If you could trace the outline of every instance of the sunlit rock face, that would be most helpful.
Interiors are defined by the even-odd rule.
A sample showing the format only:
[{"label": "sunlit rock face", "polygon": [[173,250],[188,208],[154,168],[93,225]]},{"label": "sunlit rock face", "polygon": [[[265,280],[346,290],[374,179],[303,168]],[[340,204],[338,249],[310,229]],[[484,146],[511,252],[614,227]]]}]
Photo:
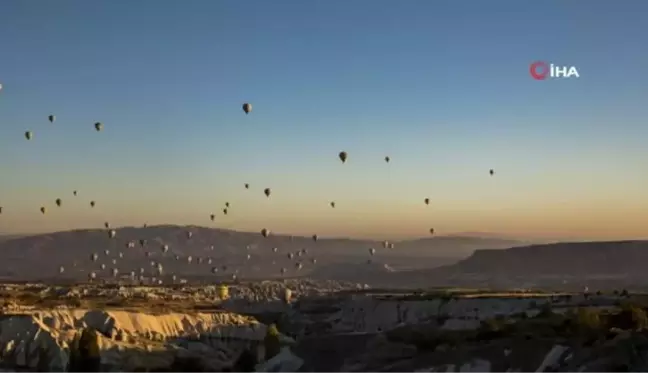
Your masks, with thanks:
[{"label": "sunlit rock face", "polygon": [[129,370],[145,368],[149,369],[169,367],[177,356],[183,357],[198,358],[213,369],[221,369],[232,365],[243,349],[258,349],[266,333],[266,326],[248,317],[231,313],[196,313],[192,314],[174,313],[155,315],[136,312],[84,310],[65,310],[33,311],[18,315],[5,315],[0,323],[0,343],[2,347],[2,361],[7,364],[34,369],[39,365],[39,359],[47,359],[49,371],[63,371],[67,365],[69,358],[69,346],[75,335],[85,328],[92,328],[100,332],[98,336],[102,362],[107,367]]}]

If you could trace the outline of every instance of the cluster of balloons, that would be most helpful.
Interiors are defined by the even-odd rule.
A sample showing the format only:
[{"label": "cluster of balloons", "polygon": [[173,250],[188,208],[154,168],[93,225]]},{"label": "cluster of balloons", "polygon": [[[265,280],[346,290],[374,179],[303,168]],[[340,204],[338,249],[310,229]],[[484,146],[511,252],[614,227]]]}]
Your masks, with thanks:
[{"label": "cluster of balloons", "polygon": [[[164,273],[163,265],[158,261],[151,260],[150,264],[153,269],[150,278],[153,283],[162,283],[162,277]],[[138,271],[133,270],[129,272],[128,277],[134,281],[143,281],[147,272],[142,266]],[[293,261],[308,254],[307,249],[302,249],[297,252],[291,252],[286,255],[289,260]],[[114,240],[117,236],[117,230],[111,229],[109,223],[105,222],[104,226],[108,231],[108,238]],[[344,164],[350,159],[347,151],[339,151],[338,156],[339,160]],[[227,265],[213,266],[211,272],[216,275],[220,271],[225,272],[229,269]],[[246,116],[252,112],[252,104],[245,102],[241,107]],[[193,262],[193,256],[182,257],[176,254],[174,260],[179,261],[184,260],[189,264]],[[161,253],[163,257],[167,256],[170,248],[168,244],[161,244]],[[210,258],[197,258],[197,264],[207,263],[211,265],[214,259]],[[113,267],[110,271],[112,277],[117,278],[120,274],[118,267]],[[268,228],[263,228],[260,232],[263,237],[267,238],[272,234]],[[96,253],[90,254],[90,260],[94,263],[99,262],[100,256]],[[94,126],[95,131],[99,132],[103,131],[103,124],[95,121]],[[23,136],[28,140],[32,140],[34,136],[32,131],[26,130]],[[221,213],[227,215],[230,208],[230,203],[226,201]],[[116,265],[119,259],[123,259],[123,253],[119,252],[117,257],[111,260],[112,265]],[[272,189],[268,187],[263,190],[264,195],[269,199],[272,194]],[[91,281],[97,279],[97,271],[92,271],[87,276]],[[393,249],[395,244],[385,241],[382,246],[386,249]],[[59,209],[63,206],[62,198],[56,198],[54,202]],[[303,269],[303,264],[298,259],[294,264],[296,270]],[[47,118],[50,123],[56,123],[56,115],[50,114]],[[147,245],[147,240],[139,239],[140,248],[144,249]],[[131,241],[126,243],[126,248],[135,248],[135,242]],[[370,257],[376,256],[376,248],[369,248]],[[193,232],[187,230],[186,237],[187,241],[192,238]],[[44,206],[40,206],[40,212],[45,215],[48,209]],[[152,258],[152,252],[147,251],[143,252],[147,258]],[[391,156],[384,156],[385,163],[391,163]],[[336,208],[336,201],[329,201],[330,208]],[[313,242],[318,242],[318,237],[315,233],[311,238]],[[283,275],[287,273],[287,268],[283,267],[279,272]],[[91,208],[96,207],[96,203],[93,199],[89,204]],[[210,221],[215,221],[216,216],[213,212],[210,216]],[[430,205],[430,198],[424,198],[425,205]],[[317,259],[313,257],[309,261],[313,264],[317,264]],[[107,265],[103,262],[99,268],[104,271]],[[65,272],[64,266],[59,266],[59,273]],[[495,174],[494,169],[489,169],[490,177]],[[244,189],[250,189],[250,184],[245,182]],[[110,250],[105,250],[104,254],[109,258]],[[251,254],[246,254],[247,262],[252,258]],[[430,228],[428,233],[435,234],[434,228]],[[177,279],[175,273],[171,278],[174,283]],[[273,247],[272,252],[277,253],[279,248]],[[236,273],[232,273],[232,278],[236,280]],[[77,196],[78,192],[74,190],[72,195]],[[0,215],[4,210],[0,205]],[[366,262],[371,263],[371,258]],[[0,91],[3,87],[0,83]]]}]

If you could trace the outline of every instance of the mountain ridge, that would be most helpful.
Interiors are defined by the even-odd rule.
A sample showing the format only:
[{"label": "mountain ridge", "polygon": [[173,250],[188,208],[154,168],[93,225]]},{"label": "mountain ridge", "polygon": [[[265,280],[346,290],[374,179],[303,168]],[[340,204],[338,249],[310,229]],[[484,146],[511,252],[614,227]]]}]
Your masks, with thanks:
[{"label": "mountain ridge", "polygon": [[[8,277],[19,276],[23,273],[44,273],[54,275],[59,266],[70,267],[74,265],[82,272],[87,272],[97,265],[88,266],[89,257],[96,252],[100,258],[97,264],[104,263],[109,267],[117,264],[113,262],[129,264],[122,269],[129,271],[147,267],[151,260],[160,260],[170,270],[181,273],[209,274],[211,268],[179,263],[176,257],[210,258],[214,264],[231,266],[262,277],[267,273],[264,269],[274,262],[280,267],[293,267],[296,261],[308,262],[315,258],[320,264],[353,263],[363,264],[372,257],[369,251],[371,247],[376,249],[375,257],[388,262],[394,262],[404,268],[432,268],[467,256],[478,248],[504,248],[513,246],[518,242],[510,240],[451,237],[441,236],[394,242],[395,249],[385,249],[380,240],[370,240],[328,237],[319,238],[316,243],[311,237],[272,234],[266,238],[259,232],[243,232],[220,228],[203,227],[192,225],[185,226],[167,224],[142,227],[124,227],[88,229],[78,229],[18,237],[0,242],[0,262],[5,263],[4,275]],[[109,232],[112,228],[117,233],[113,239],[109,238]],[[168,253],[161,252],[164,245],[168,245]],[[289,261],[287,255],[294,253],[294,260]],[[310,267],[305,265],[303,273],[307,273]],[[145,246],[140,245],[139,240],[146,240]],[[309,252],[297,255],[303,249]],[[279,271],[275,267],[273,275]]]}]

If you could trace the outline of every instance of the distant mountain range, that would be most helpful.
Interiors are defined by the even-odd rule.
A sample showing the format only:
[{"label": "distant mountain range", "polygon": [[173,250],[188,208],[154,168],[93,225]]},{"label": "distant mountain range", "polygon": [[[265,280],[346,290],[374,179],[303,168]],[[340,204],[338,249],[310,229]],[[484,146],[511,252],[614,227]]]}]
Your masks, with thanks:
[{"label": "distant mountain range", "polygon": [[[572,242],[530,245],[523,241],[493,236],[480,238],[473,233],[423,238],[394,242],[394,249],[385,249],[382,241],[339,238],[319,238],[316,242],[310,237],[271,235],[266,239],[259,232],[243,232],[194,226],[161,225],[144,228],[127,227],[117,228],[115,239],[109,238],[108,229],[78,230],[6,238],[0,241],[0,280],[27,280],[67,278],[71,280],[84,280],[90,271],[96,271],[99,277],[109,277],[111,268],[117,268],[121,274],[144,269],[146,275],[152,273],[153,265],[162,264],[166,273],[184,277],[215,281],[236,273],[240,279],[257,279],[281,276],[281,269],[286,268],[286,277],[305,276],[317,278],[355,281],[383,287],[414,287],[423,288],[436,286],[485,287],[569,287],[578,288],[585,285],[599,287],[648,287],[648,241]],[[90,259],[94,252],[100,258],[95,262]],[[60,265],[66,269],[63,274],[58,274]],[[163,253],[163,245],[168,245],[168,253]],[[376,248],[375,255],[370,255],[370,248]],[[211,274],[214,267],[218,269],[217,275]]]},{"label": "distant mountain range", "polygon": [[617,289],[621,287],[639,290],[648,290],[648,272],[645,267],[648,262],[648,241],[603,241],[601,242],[562,242],[558,243],[529,245],[499,250],[481,249],[476,251],[470,256],[453,264],[432,269],[417,270],[396,273],[390,279],[392,285],[425,287],[430,286],[487,287],[494,288],[528,287],[571,289],[581,289],[585,286],[598,289]]},{"label": "distant mountain range", "polygon": [[601,242],[567,242],[516,247],[503,250],[477,250],[469,257],[451,266],[444,268],[444,270],[454,273],[505,274],[514,276],[561,275],[584,276],[599,275],[597,276],[647,275],[646,266],[648,262],[648,241],[605,241]]},{"label": "distant mountain range", "polygon": [[[59,265],[65,267],[65,274],[59,276],[86,277],[89,271],[96,270],[103,263],[108,269],[115,267],[122,273],[151,267],[150,261],[162,263],[168,273],[176,273],[180,275],[208,276],[214,266],[226,266],[233,272],[235,267],[241,276],[259,277],[276,276],[282,268],[287,268],[294,275],[307,274],[318,268],[355,264],[366,266],[368,260],[389,263],[397,268],[431,268],[447,264],[466,257],[478,249],[500,249],[517,245],[519,241],[506,239],[453,236],[441,236],[395,242],[395,249],[384,249],[381,241],[361,240],[341,238],[319,238],[316,243],[311,237],[271,235],[267,238],[256,232],[244,232],[195,226],[160,225],[145,227],[124,227],[115,229],[116,235],[114,239],[109,238],[107,229],[86,229],[5,238],[0,240],[0,275],[3,279],[19,279],[23,280],[58,276]],[[297,253],[291,261],[288,257],[288,253],[296,253],[305,248],[308,252],[300,257]],[[294,270],[296,261],[304,262],[300,272]],[[97,253],[100,259],[95,262],[90,260],[92,253]],[[162,245],[168,245],[169,251],[163,255]],[[374,257],[369,254],[369,248],[377,249]],[[145,246],[140,246],[140,240],[146,240]],[[187,262],[189,255],[194,259],[192,263]],[[198,258],[203,259],[203,265],[198,264]],[[311,264],[314,257],[318,263]],[[210,258],[213,264],[206,265]],[[128,247],[129,241],[135,247]]]}]

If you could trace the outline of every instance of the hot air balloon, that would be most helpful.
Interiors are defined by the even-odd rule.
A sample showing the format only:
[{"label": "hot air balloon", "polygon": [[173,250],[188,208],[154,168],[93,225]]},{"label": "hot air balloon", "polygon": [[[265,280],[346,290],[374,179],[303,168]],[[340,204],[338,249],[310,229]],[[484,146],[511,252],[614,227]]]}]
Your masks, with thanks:
[{"label": "hot air balloon", "polygon": [[430,234],[432,234],[433,236],[434,232],[434,228],[430,228],[429,230]]},{"label": "hot air balloon", "polygon": [[341,151],[343,152],[340,152],[338,156],[339,156],[339,159],[343,162],[341,163],[345,163],[347,159],[347,153],[345,151]]},{"label": "hot air balloon", "polygon": [[226,215],[228,214],[228,209],[226,208],[223,209],[223,214]]},{"label": "hot air balloon", "polygon": [[271,232],[267,229],[265,228],[264,227],[261,231],[262,236],[264,237],[268,237],[270,233]]},{"label": "hot air balloon", "polygon": [[271,191],[271,189],[269,188],[265,188],[264,191],[264,195],[265,193],[266,197],[270,197]]},{"label": "hot air balloon", "polygon": [[162,245],[162,251],[163,253],[167,253],[169,249],[169,246],[165,244],[166,245]]},{"label": "hot air balloon", "polygon": [[335,208],[336,204],[333,200],[331,203],[330,201],[330,206],[333,208]]},{"label": "hot air balloon", "polygon": [[105,222],[104,225],[104,226],[106,229],[110,228],[110,226],[109,222]]},{"label": "hot air balloon", "polygon": [[210,218],[213,222],[215,220],[215,216],[216,215],[212,214],[211,213]]},{"label": "hot air balloon", "polygon": [[116,259],[112,259],[112,264],[115,265],[117,264],[117,260]]},{"label": "hot air balloon", "polygon": [[96,204],[95,201],[91,201],[90,204],[91,207],[95,207]]},{"label": "hot air balloon", "polygon": [[94,125],[94,126],[96,130],[97,131],[101,131],[103,128],[103,124],[100,122],[96,122]]},{"label": "hot air balloon", "polygon": [[26,136],[24,137],[28,140],[31,140],[33,136],[31,131],[26,131],[24,135]]},{"label": "hot air balloon", "polygon": [[250,184],[246,183],[244,185],[246,189],[249,189],[249,185]]},{"label": "hot air balloon", "polygon": [[188,256],[187,258],[187,262],[190,263],[192,262],[193,258],[192,256]]},{"label": "hot air balloon", "polygon": [[123,253],[121,252],[118,253],[119,258],[123,258]]},{"label": "hot air balloon", "polygon": [[294,253],[288,253],[287,256],[291,261],[294,257]]},{"label": "hot air balloon", "polygon": [[56,204],[59,208],[62,204],[62,200],[59,198],[58,197],[55,201]]},{"label": "hot air balloon", "polygon": [[390,161],[390,157],[388,156],[387,155],[384,159],[386,163],[389,163]]},{"label": "hot air balloon", "polygon": [[229,208],[230,207],[230,203],[228,202],[225,203],[226,208]]},{"label": "hot air balloon", "polygon": [[53,115],[49,115],[48,118],[48,119],[52,124],[55,120],[57,118]]},{"label": "hot air balloon", "polygon": [[318,239],[318,237],[315,233],[312,237],[312,240],[316,242]]},{"label": "hot air balloon", "polygon": [[91,281],[95,279],[96,279],[96,273],[94,272],[90,272],[88,276],[89,276],[89,280]]},{"label": "hot air balloon", "polygon": [[98,259],[98,254],[94,253],[91,256],[91,260],[93,261],[97,261]]},{"label": "hot air balloon", "polygon": [[194,232],[188,231],[186,234],[188,239],[190,239],[192,237],[193,233]]},{"label": "hot air balloon", "polygon": [[316,258],[312,258],[311,260],[312,264],[316,264],[317,263],[317,259]]},{"label": "hot air balloon", "polygon": [[249,254],[247,254],[246,259],[249,260],[251,259],[251,255]]},{"label": "hot air balloon", "polygon": [[45,207],[41,207],[40,210],[41,213],[44,214],[46,213],[46,209]]},{"label": "hot air balloon", "polygon": [[249,114],[252,110],[252,105],[248,103],[244,103],[242,106],[243,111],[247,114]]},{"label": "hot air balloon", "polygon": [[117,276],[119,272],[117,268],[113,268],[112,271],[112,273],[113,277],[117,277]]},{"label": "hot air balloon", "polygon": [[495,172],[493,171],[495,170],[491,169],[490,168],[489,173],[492,177],[493,176]]},{"label": "hot air balloon", "polygon": [[0,214],[2,214],[3,207],[0,206]]},{"label": "hot air balloon", "polygon": [[140,239],[139,242],[140,246],[143,247],[146,245],[147,241],[148,240],[142,239]]},{"label": "hot air balloon", "polygon": [[389,243],[388,241],[384,241],[383,243],[383,247],[387,249],[388,247],[389,249]]},{"label": "hot air balloon", "polygon": [[116,231],[114,230],[110,230],[109,233],[109,238],[115,238],[116,234]]},{"label": "hot air balloon", "polygon": [[302,267],[302,263],[299,263],[299,262],[295,264],[296,270],[298,270],[302,269],[303,265]]},{"label": "hot air balloon", "polygon": [[62,266],[60,266],[59,269],[59,273],[63,273],[65,270],[66,269]]},{"label": "hot air balloon", "polygon": [[100,268],[103,270],[107,269],[106,268],[106,265],[105,264],[101,264]]},{"label": "hot air balloon", "polygon": [[108,256],[110,254],[110,250],[104,250],[105,255]]},{"label": "hot air balloon", "polygon": [[425,198],[424,201],[424,202],[427,206],[428,204],[429,206],[430,200],[429,198]]},{"label": "hot air balloon", "polygon": [[76,197],[78,193],[75,189],[73,192],[74,197],[75,195]]},{"label": "hot air balloon", "polygon": [[370,248],[369,251],[371,256],[375,255],[376,250],[374,248]]},{"label": "hot air balloon", "polygon": [[275,253],[277,253],[278,252],[278,248],[276,247],[275,247],[271,250]]},{"label": "hot air balloon", "polygon": [[292,291],[288,288],[287,287],[284,291],[284,301],[288,304],[290,304],[292,299]]}]

